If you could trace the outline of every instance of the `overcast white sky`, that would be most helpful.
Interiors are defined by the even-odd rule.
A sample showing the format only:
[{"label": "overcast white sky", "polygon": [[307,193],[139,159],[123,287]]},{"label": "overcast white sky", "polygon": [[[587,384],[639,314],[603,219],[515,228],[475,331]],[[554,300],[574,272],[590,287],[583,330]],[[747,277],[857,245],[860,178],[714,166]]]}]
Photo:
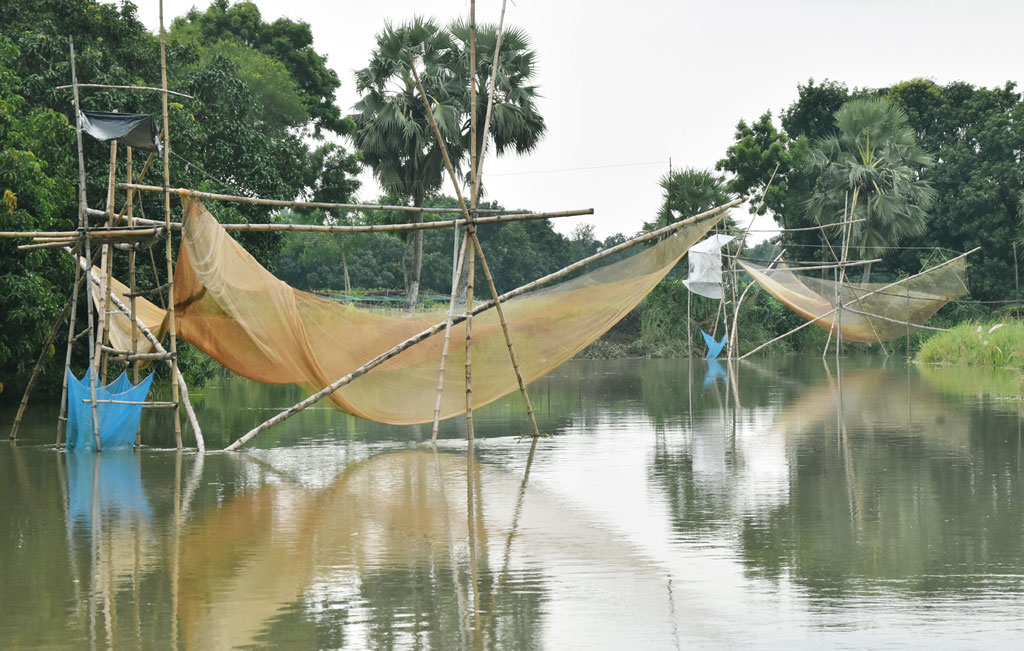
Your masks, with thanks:
[{"label": "overcast white sky", "polygon": [[[1024,56],[1024,2],[991,0],[790,0],[634,1],[515,0],[508,3],[506,22],[526,28],[539,55],[540,108],[548,123],[548,134],[535,152],[525,157],[489,158],[483,172],[491,197],[508,207],[538,210],[595,209],[593,217],[563,219],[556,227],[566,233],[581,220],[595,224],[599,238],[618,232],[630,234],[654,216],[661,199],[658,179],[670,166],[710,168],[725,154],[739,119],[754,119],[770,108],[775,116],[795,99],[797,83],[828,78],[856,86],[877,87],[920,76],[944,83],[958,79],[989,87],[1020,79]],[[417,14],[446,20],[469,13],[469,0],[378,0],[374,2],[256,0],[266,21],[285,16],[311,24],[316,50],[326,55],[343,82],[336,99],[346,113],[356,100],[353,71],[364,66],[386,20],[401,22]],[[195,6],[206,8],[208,0],[165,0],[165,22]],[[159,28],[157,0],[138,0],[140,18],[155,32]],[[497,22],[501,0],[477,0],[478,22]],[[374,200],[378,190],[367,177],[359,198]]]}]

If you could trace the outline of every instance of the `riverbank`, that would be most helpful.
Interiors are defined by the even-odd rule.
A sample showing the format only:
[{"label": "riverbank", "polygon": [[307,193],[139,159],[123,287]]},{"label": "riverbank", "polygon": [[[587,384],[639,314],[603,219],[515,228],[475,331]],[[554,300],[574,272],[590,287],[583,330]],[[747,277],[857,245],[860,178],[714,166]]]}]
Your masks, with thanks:
[{"label": "riverbank", "polygon": [[982,323],[974,321],[963,323],[930,338],[923,343],[916,357],[917,361],[927,363],[939,363],[1006,368],[1024,369],[1024,322],[1014,319],[1010,319],[997,322]]}]

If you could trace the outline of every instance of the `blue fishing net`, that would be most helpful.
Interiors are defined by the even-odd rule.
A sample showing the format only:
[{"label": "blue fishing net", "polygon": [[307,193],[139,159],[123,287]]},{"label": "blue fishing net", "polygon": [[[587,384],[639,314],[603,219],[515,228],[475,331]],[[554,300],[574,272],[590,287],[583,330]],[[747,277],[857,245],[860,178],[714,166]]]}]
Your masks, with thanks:
[{"label": "blue fishing net", "polygon": [[[89,372],[80,380],[68,369],[68,420],[66,434],[66,447],[68,451],[94,452],[95,446],[90,399]],[[134,443],[142,412],[142,404],[98,403],[97,408],[101,449],[132,447]],[[138,403],[145,401],[153,378],[152,373],[137,385],[133,385],[123,371],[120,376],[106,386],[98,386],[96,390],[96,400],[114,400]]]},{"label": "blue fishing net", "polygon": [[708,349],[705,359],[710,360],[716,359],[725,345],[727,336],[724,332],[721,341],[717,342],[712,335],[710,335],[702,330],[702,334]]}]

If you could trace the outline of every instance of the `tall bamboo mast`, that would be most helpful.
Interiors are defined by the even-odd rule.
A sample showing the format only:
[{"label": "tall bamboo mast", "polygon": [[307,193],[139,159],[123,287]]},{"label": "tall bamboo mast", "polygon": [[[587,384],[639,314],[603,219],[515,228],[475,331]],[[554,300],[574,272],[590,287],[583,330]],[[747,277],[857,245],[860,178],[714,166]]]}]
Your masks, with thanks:
[{"label": "tall bamboo mast", "polygon": [[[476,83],[476,37],[475,0],[470,1],[470,68],[469,72],[470,94],[470,149],[472,186],[470,195],[471,209],[467,217],[466,236],[475,239],[475,217],[478,204],[477,185],[477,106]],[[475,436],[473,416],[472,387],[472,313],[475,265],[474,256],[477,247],[469,247],[467,254],[468,273],[466,310],[468,315],[465,328],[465,384],[467,437],[471,445]],[[438,130],[439,146],[445,147]]]},{"label": "tall bamboo mast", "polygon": [[[92,253],[86,209],[87,204],[86,197],[85,172],[82,138],[82,129],[80,103],[77,79],[73,38],[69,37],[73,93],[76,116],[76,135],[79,169],[79,226],[82,230],[84,236],[86,264],[88,269],[92,269]],[[96,376],[93,370],[97,350],[93,335],[95,333],[92,303],[89,299],[91,287],[87,286],[86,297],[89,335],[89,361],[90,397],[93,431],[97,453],[101,450],[96,399]],[[65,387],[65,399],[67,393]]]},{"label": "tall bamboo mast", "polygon": [[166,36],[163,13],[163,0],[159,1],[161,83],[162,91],[163,149],[163,173],[165,226],[167,233],[165,250],[167,271],[167,309],[172,371],[172,400],[175,404],[174,411],[174,424],[176,445],[180,450],[182,446],[178,382],[174,381],[178,374],[177,344],[173,290],[174,284],[173,251],[171,232],[170,186],[169,161],[170,148],[168,106],[168,88],[166,58]]},{"label": "tall bamboo mast", "polygon": [[[129,250],[129,294],[132,329],[131,354],[138,354],[138,332],[134,325],[137,313],[136,304],[136,247],[132,246]],[[126,194],[128,228],[134,228],[134,201],[133,190],[129,189]],[[126,176],[131,181],[133,174],[133,154],[132,149],[129,145],[126,149]],[[139,361],[133,362],[133,384],[139,384]]]},{"label": "tall bamboo mast", "polygon": [[[68,396],[68,376],[75,335],[75,331],[77,304],[80,282],[82,278],[80,264],[75,264],[75,273],[74,292],[72,298],[72,305],[69,319],[68,334],[62,383],[61,403],[59,414],[56,440],[55,444],[58,448],[63,443],[64,427],[67,421],[66,413]],[[73,254],[78,255],[77,248]]]},{"label": "tall bamboo mast", "polygon": [[[138,330],[134,325],[137,317],[136,296],[137,287],[136,280],[136,259],[137,247],[133,245],[129,250],[129,292],[131,335],[131,351],[132,355],[138,354]],[[134,218],[134,194],[132,189],[127,189],[126,203],[128,227],[131,229],[135,227]],[[132,149],[129,145],[126,149],[126,176],[129,182],[133,181],[133,154]],[[140,362],[136,359],[132,364],[132,383],[136,385],[140,382]],[[135,447],[138,448],[141,444],[141,420],[136,432]],[[151,153],[143,171],[152,159]]]},{"label": "tall bamboo mast", "polygon": [[[468,252],[467,297],[466,356],[467,436],[473,439],[471,365],[472,307],[473,292],[472,288],[475,270],[474,253],[479,253],[485,278],[491,291],[512,364],[531,425],[533,436],[540,436],[535,417],[506,320],[500,305],[500,300],[481,245],[476,234],[476,210],[478,206],[483,150],[485,150],[493,103],[495,83],[503,30],[505,6],[503,2],[492,69],[489,98],[481,142],[477,143],[476,56],[476,40],[475,1],[471,5],[470,36],[471,146],[471,207],[467,214],[467,239],[471,239],[473,243]],[[416,72],[411,57],[407,57],[426,109],[427,116],[434,130],[461,205],[466,206],[458,187],[458,182],[439,129],[433,117],[425,91]],[[440,400],[443,389],[443,377],[447,356],[447,345],[442,351],[432,439],[436,441]],[[449,307],[449,321],[454,307],[454,299]],[[453,283],[453,297],[456,290]]]}]

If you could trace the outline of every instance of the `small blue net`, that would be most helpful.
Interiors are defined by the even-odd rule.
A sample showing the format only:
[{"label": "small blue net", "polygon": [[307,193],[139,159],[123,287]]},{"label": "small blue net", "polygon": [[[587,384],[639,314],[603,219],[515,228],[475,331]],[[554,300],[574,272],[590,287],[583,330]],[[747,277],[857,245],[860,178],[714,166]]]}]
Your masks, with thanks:
[{"label": "small blue net", "polygon": [[[66,450],[80,452],[95,452],[95,446],[90,398],[89,372],[80,380],[68,369],[68,418],[66,438]],[[98,403],[97,408],[101,449],[130,447],[134,445],[142,410],[142,404]],[[153,378],[152,374],[137,385],[133,385],[123,371],[120,376],[109,384],[96,389],[96,400],[114,400],[138,403],[145,401]]]},{"label": "small blue net", "polygon": [[727,336],[725,332],[720,342],[717,342],[712,335],[710,335],[702,330],[702,334],[708,349],[705,359],[710,360],[716,359],[725,345]]}]

